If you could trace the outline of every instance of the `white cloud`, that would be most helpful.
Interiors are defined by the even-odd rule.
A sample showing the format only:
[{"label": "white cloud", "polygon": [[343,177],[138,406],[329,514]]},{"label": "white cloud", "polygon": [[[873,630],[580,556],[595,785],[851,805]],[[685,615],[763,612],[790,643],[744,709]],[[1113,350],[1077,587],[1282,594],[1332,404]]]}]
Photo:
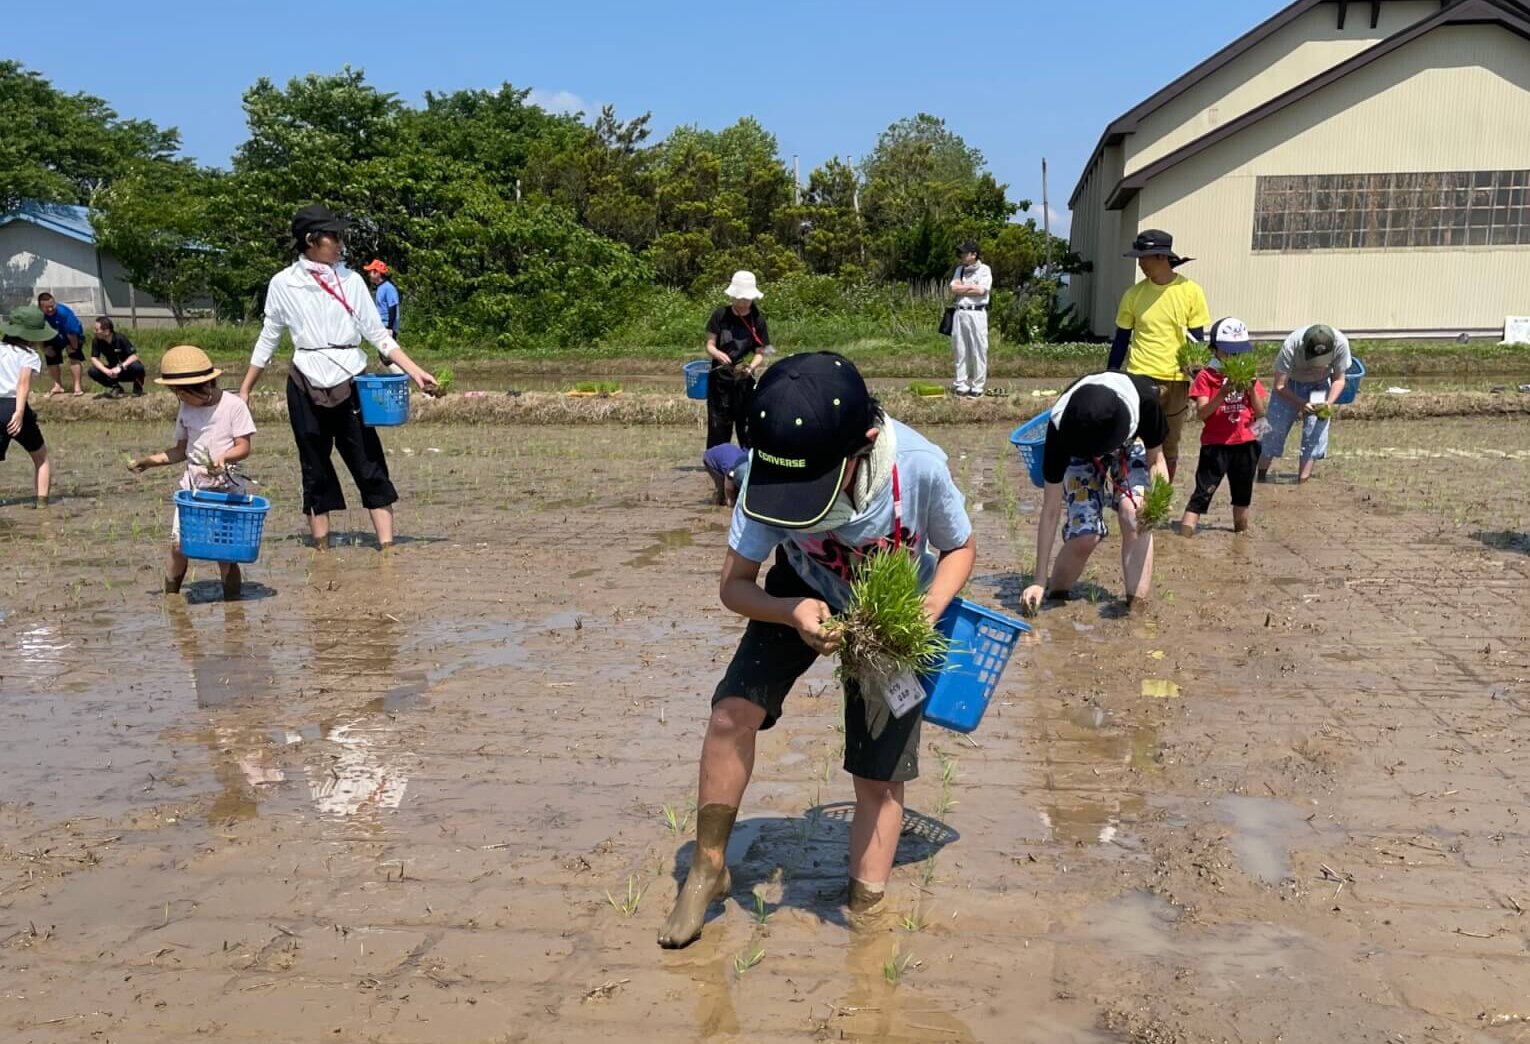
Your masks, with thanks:
[{"label": "white cloud", "polygon": [[[1071,212],[1049,204],[1045,209],[1045,215],[1049,220],[1050,233],[1064,239],[1068,238],[1071,225]],[[1048,223],[1043,220],[1044,214],[1043,205],[1038,201],[1033,203],[1031,209],[1023,215],[1027,218],[1034,219],[1039,227],[1045,227]]]},{"label": "white cloud", "polygon": [[551,113],[572,114],[582,112],[589,114],[593,108],[576,94],[566,90],[550,90],[539,88],[532,88],[526,101]]}]

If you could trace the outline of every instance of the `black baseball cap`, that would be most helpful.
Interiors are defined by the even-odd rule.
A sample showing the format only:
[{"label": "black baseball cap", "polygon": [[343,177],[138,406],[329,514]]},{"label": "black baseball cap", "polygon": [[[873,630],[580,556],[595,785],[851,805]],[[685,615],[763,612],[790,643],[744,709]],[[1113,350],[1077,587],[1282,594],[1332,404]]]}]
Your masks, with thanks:
[{"label": "black baseball cap", "polygon": [[344,233],[352,223],[350,219],[339,216],[322,204],[315,203],[304,206],[296,211],[292,220],[291,228],[294,239],[301,243],[308,235],[325,232],[339,234]]},{"label": "black baseball cap", "polygon": [[1163,256],[1168,258],[1172,266],[1177,266],[1194,259],[1176,254],[1173,248],[1173,238],[1170,233],[1159,229],[1146,229],[1134,238],[1131,249],[1123,254],[1124,257],[1135,258],[1154,256]]},{"label": "black baseball cap", "polygon": [[1310,359],[1317,358],[1331,354],[1335,350],[1337,342],[1335,334],[1332,328],[1324,324],[1313,324],[1304,332],[1301,343],[1306,358]]},{"label": "black baseball cap", "polygon": [[1130,408],[1115,391],[1102,385],[1090,384],[1079,388],[1071,395],[1062,415],[1056,422],[1057,435],[1070,457],[1092,459],[1103,456],[1123,447],[1132,436]]},{"label": "black baseball cap", "polygon": [[748,431],[753,449],[740,505],[748,518],[777,527],[799,529],[811,527],[827,515],[842,489],[850,458],[867,446],[865,434],[876,422],[876,405],[860,374],[848,359],[830,352],[796,354],[770,367],[758,383],[748,410]]}]

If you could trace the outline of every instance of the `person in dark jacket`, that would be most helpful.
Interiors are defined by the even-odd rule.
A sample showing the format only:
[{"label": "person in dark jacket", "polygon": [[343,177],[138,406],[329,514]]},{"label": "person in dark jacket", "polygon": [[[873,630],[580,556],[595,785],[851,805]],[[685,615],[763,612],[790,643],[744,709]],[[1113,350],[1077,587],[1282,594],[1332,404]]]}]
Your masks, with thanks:
[{"label": "person in dark jacket", "polygon": [[768,326],[756,303],[763,297],[754,274],[747,271],[737,271],[725,292],[732,304],[714,310],[707,327],[706,351],[712,362],[708,380],[708,423],[707,448],[733,441],[735,430],[740,446],[747,449],[750,445],[745,419],[748,402],[754,386],[754,376],[763,365],[765,353],[771,349]]}]

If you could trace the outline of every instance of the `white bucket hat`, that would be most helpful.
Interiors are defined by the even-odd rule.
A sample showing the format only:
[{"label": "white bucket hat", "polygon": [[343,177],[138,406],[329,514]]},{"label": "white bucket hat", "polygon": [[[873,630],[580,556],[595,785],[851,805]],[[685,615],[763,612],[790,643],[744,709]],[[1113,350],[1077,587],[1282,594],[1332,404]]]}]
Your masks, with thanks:
[{"label": "white bucket hat", "polygon": [[741,270],[734,273],[725,293],[730,300],[747,299],[753,301],[761,299],[764,295],[758,288],[755,274],[749,271]]}]

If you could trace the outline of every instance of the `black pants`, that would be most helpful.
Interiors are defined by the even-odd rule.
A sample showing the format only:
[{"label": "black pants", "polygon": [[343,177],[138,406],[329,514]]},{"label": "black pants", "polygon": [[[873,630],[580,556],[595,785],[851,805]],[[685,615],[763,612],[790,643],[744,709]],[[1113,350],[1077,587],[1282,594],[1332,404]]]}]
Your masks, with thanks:
[{"label": "black pants", "polygon": [[389,506],[399,499],[390,478],[382,444],[375,430],[361,423],[357,393],[353,390],[348,401],[333,407],[319,407],[290,377],[286,388],[289,417],[300,461],[304,515],[326,514],[347,506],[331,457],[336,448],[361,493],[363,506],[369,510]]},{"label": "black pants", "polygon": [[141,362],[134,362],[123,368],[120,377],[114,378],[98,369],[92,365],[86,369],[91,380],[109,388],[121,388],[123,380],[129,382],[137,389],[142,390],[146,377],[146,371]]},{"label": "black pants", "polygon": [[1196,475],[1194,492],[1186,506],[1186,511],[1199,515],[1206,512],[1223,478],[1227,478],[1233,507],[1244,508],[1251,506],[1256,467],[1260,456],[1260,445],[1257,440],[1237,445],[1202,445]]},{"label": "black pants", "polygon": [[753,377],[724,376],[728,371],[719,367],[713,367],[709,374],[707,406],[708,428],[706,449],[733,441],[735,428],[739,446],[747,450],[751,445],[747,434],[746,415],[755,384]]}]

